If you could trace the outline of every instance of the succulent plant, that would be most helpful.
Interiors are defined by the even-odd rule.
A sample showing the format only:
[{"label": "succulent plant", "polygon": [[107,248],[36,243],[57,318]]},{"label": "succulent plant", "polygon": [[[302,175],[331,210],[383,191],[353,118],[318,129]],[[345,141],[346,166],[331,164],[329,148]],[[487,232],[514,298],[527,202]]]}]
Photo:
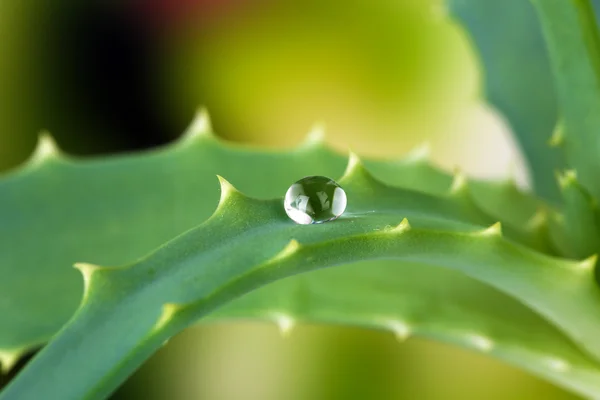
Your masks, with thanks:
[{"label": "succulent plant", "polygon": [[[531,168],[534,191],[520,190],[513,181],[472,181],[459,171],[452,176],[432,166],[422,148],[397,161],[361,160],[356,155],[342,156],[328,147],[318,128],[295,150],[267,152],[223,142],[214,136],[206,112],[201,111],[183,137],[164,148],[130,155],[81,160],[61,153],[48,135],[41,136],[36,151],[26,164],[0,178],[0,363],[7,372],[26,351],[46,345],[1,393],[0,399],[102,398],[108,395],[170,337],[195,322],[235,318],[271,319],[286,333],[300,320],[360,326],[391,331],[400,339],[418,334],[487,353],[586,397],[600,398],[600,293],[596,254],[600,248],[599,213],[600,181],[595,175],[600,169],[600,77],[598,35],[591,3],[586,0],[534,0],[534,9],[526,0],[484,1],[450,0],[450,9],[472,33],[486,69],[486,99],[508,118]],[[323,176],[337,180],[347,197],[347,209],[338,219],[318,224],[297,224],[285,214],[283,195],[293,183],[306,176]]]}]

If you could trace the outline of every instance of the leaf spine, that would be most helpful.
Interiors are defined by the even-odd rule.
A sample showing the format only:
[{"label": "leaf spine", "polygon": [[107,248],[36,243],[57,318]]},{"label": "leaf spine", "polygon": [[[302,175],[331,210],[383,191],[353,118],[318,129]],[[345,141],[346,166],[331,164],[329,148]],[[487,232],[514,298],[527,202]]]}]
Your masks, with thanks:
[{"label": "leaf spine", "polygon": [[174,303],[165,303],[162,307],[161,314],[153,328],[153,331],[157,331],[165,327],[168,323],[172,321],[177,313],[185,307],[181,305]]},{"label": "leaf spine", "polygon": [[4,350],[0,349],[0,373],[6,374],[16,365],[21,356],[22,352],[15,350]]},{"label": "leaf spine", "polygon": [[548,221],[548,213],[546,209],[540,208],[531,217],[525,224],[527,231],[535,231],[547,225]]},{"label": "leaf spine", "polygon": [[321,122],[317,122],[312,126],[301,145],[300,144],[300,148],[309,148],[318,147],[324,145],[325,141],[326,133],[326,129],[325,124]]},{"label": "leaf spine", "polygon": [[500,220],[492,225],[478,232],[477,231],[477,236],[490,237],[501,237],[502,235],[502,228]]},{"label": "leaf spine", "polygon": [[349,150],[348,161],[347,166],[343,175],[340,179],[340,182],[347,181],[351,180],[351,178],[364,170],[363,164],[359,156],[353,152]]},{"label": "leaf spine", "polygon": [[468,180],[465,174],[460,170],[456,170],[449,191],[451,195],[456,195],[465,192],[468,188]]},{"label": "leaf spine", "polygon": [[559,121],[556,125],[554,130],[548,142],[549,147],[558,148],[563,146],[565,141],[564,125],[562,121]]},{"label": "leaf spine", "polygon": [[571,367],[569,363],[564,360],[560,358],[554,357],[549,357],[545,359],[545,362],[549,368],[558,372],[567,372],[570,368]]},{"label": "leaf spine", "polygon": [[388,230],[388,232],[397,233],[402,233],[407,231],[411,229],[411,226],[407,218],[404,218],[399,224],[392,228]]},{"label": "leaf spine", "polygon": [[276,313],[272,313],[272,317],[278,328],[283,338],[284,337],[288,337],[291,333],[296,324],[295,320],[290,316],[286,314],[278,312],[274,312]]},{"label": "leaf spine", "polygon": [[429,162],[431,154],[431,146],[429,142],[425,142],[419,145],[418,145],[408,152],[402,160],[406,163],[424,163]]},{"label": "leaf spine", "polygon": [[83,297],[83,301],[87,300],[89,293],[91,284],[92,276],[98,270],[103,268],[94,264],[84,263],[75,263],[73,266],[81,272],[83,279],[84,288]]},{"label": "leaf spine", "polygon": [[198,139],[204,137],[211,137],[213,129],[212,130],[212,125],[208,111],[204,108],[198,109],[194,118],[192,122],[183,135],[182,134],[181,142],[190,142]]},{"label": "leaf spine", "polygon": [[398,341],[402,342],[408,339],[412,333],[412,329],[409,324],[401,320],[395,319],[391,319],[384,323],[385,327],[392,332]]},{"label": "leaf spine", "polygon": [[489,338],[485,336],[478,334],[472,334],[467,336],[468,341],[476,348],[484,352],[488,352],[492,350],[494,346],[494,342]]},{"label": "leaf spine", "polygon": [[31,161],[37,163],[42,162],[46,160],[59,157],[60,153],[55,141],[52,137],[50,133],[46,131],[42,131],[39,135],[36,147],[31,158]]},{"label": "leaf spine", "polygon": [[239,192],[231,183],[221,176],[217,175],[219,181],[220,189],[220,197],[219,204],[218,208],[227,202],[227,200]]},{"label": "leaf spine", "polygon": [[565,189],[574,186],[577,182],[577,175],[576,171],[571,169],[572,170],[565,170],[562,174],[560,173],[557,174],[557,177],[560,188],[564,190]]},{"label": "leaf spine", "polygon": [[581,261],[577,264],[579,268],[583,271],[586,271],[593,272],[596,266],[598,258],[598,254],[593,254],[593,255]]},{"label": "leaf spine", "polygon": [[295,239],[291,239],[282,250],[269,260],[268,263],[279,261],[290,257],[295,254],[301,249],[302,245]]}]

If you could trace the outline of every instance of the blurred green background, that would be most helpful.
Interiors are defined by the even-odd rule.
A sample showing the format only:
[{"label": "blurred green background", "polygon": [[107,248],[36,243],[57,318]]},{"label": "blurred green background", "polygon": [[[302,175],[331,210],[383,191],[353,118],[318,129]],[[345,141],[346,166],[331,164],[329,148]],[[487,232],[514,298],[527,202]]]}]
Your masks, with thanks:
[{"label": "blurred green background", "polygon": [[[439,0],[380,0],[369,2],[330,0],[130,0],[122,2],[62,0],[47,2],[7,0],[0,3],[0,170],[12,169],[29,156],[42,129],[50,130],[62,149],[76,155],[113,153],[157,146],[175,139],[184,130],[199,105],[209,108],[217,134],[229,140],[270,147],[291,147],[301,142],[315,121],[327,125],[327,142],[345,152],[349,147],[359,154],[396,158],[422,142],[430,142],[434,161],[449,169],[459,167],[478,177],[503,177],[512,169],[524,186],[528,179],[504,121],[479,100],[481,75],[477,58],[465,33],[448,18]],[[573,399],[571,395],[511,367],[477,354],[417,338],[400,344],[391,334],[350,328],[301,325],[284,339],[274,326],[247,321],[193,327],[172,340],[115,394],[115,398],[236,400],[241,399]]]}]

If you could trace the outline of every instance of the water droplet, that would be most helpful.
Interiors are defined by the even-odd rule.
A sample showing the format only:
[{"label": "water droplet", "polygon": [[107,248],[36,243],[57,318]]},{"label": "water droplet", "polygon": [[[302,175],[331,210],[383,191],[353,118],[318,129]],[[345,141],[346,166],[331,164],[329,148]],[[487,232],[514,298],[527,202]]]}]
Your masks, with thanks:
[{"label": "water droplet", "polygon": [[286,193],[284,203],[286,213],[292,220],[299,224],[314,224],[327,222],[335,219],[342,215],[345,210],[347,203],[346,193],[336,182],[329,178],[322,176],[308,176],[292,184]]}]

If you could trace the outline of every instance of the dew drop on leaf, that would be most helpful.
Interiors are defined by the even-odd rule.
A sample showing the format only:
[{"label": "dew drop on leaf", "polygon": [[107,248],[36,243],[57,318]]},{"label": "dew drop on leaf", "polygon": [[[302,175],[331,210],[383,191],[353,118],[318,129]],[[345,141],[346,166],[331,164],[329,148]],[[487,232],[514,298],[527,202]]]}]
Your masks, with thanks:
[{"label": "dew drop on leaf", "polygon": [[299,224],[316,224],[331,221],[342,215],[345,210],[347,203],[347,199],[345,191],[332,179],[322,176],[308,176],[292,184],[286,193],[284,201],[285,210],[288,216],[294,221]]}]

